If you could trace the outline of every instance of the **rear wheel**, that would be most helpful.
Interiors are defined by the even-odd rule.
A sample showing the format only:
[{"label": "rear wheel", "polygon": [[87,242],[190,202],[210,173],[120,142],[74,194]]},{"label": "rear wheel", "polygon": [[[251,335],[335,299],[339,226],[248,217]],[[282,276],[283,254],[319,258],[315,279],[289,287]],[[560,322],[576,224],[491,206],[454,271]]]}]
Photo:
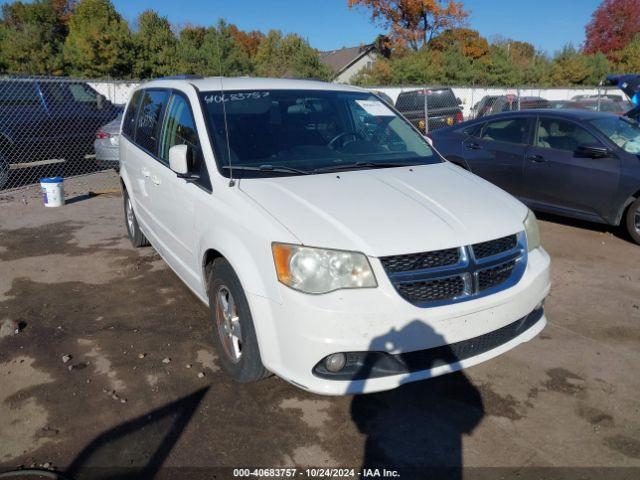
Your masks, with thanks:
[{"label": "rear wheel", "polygon": [[627,211],[626,218],[626,226],[627,230],[631,237],[636,243],[640,244],[640,198],[638,198],[630,205]]},{"label": "rear wheel", "polygon": [[224,258],[217,258],[209,272],[209,289],[208,293],[210,309],[210,315],[214,329],[214,340],[221,364],[235,381],[243,383],[257,381],[270,375],[262,363],[250,309],[240,282],[231,265]]},{"label": "rear wheel", "polygon": [[148,241],[140,229],[133,209],[132,202],[126,189],[123,188],[124,211],[125,215],[125,222],[129,238],[134,247],[141,247],[150,245]]}]

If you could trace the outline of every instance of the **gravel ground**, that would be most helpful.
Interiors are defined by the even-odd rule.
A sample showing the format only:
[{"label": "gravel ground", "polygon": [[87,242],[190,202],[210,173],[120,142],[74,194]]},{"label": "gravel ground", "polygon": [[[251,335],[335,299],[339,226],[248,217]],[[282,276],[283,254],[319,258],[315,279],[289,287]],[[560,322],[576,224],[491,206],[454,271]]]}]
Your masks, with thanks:
[{"label": "gravel ground", "polygon": [[[459,478],[461,467],[503,467],[467,470],[483,478],[525,476],[534,472],[561,472],[548,467],[605,467],[596,477],[639,478],[640,474],[640,248],[608,228],[548,217],[541,219],[542,242],[552,257],[553,286],[547,305],[549,324],[539,337],[498,358],[460,373],[405,386],[393,391],[365,396],[321,397],[300,390],[275,377],[250,385],[234,385],[220,369],[210,338],[212,333],[205,308],[150,248],[133,249],[125,236],[120,195],[85,196],[94,181],[98,189],[113,180],[103,174],[67,183],[73,199],[62,209],[45,209],[33,190],[0,195],[0,322],[9,321],[0,337],[0,469],[41,466],[66,470],[76,478],[110,478],[101,467],[145,468],[137,478],[153,474],[162,464],[165,478],[177,478],[192,466],[190,478],[213,467],[362,466],[386,467],[409,466],[451,467],[448,478]],[[596,470],[582,470],[579,478],[591,478]]]}]

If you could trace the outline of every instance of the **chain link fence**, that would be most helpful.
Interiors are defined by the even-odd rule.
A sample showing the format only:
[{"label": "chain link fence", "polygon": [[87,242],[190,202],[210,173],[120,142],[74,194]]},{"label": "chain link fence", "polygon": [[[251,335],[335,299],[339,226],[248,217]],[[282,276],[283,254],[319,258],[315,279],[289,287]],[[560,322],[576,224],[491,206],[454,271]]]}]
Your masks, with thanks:
[{"label": "chain link fence", "polygon": [[[41,178],[61,176],[67,178],[118,168],[118,142],[122,112],[130,91],[137,83],[107,80],[90,80],[44,77],[6,77],[0,77],[0,193],[38,183]],[[105,188],[112,188],[118,184],[113,181],[114,176],[106,176],[109,180]]]},{"label": "chain link fence", "polygon": [[[59,176],[68,178],[117,169],[119,165],[118,144],[122,111],[131,91],[139,83],[129,81],[76,79],[53,77],[16,77],[0,76],[0,193],[38,184],[41,178]],[[404,86],[369,88],[395,107],[421,131],[426,132],[465,121],[507,111],[535,108],[580,108],[624,114],[632,105],[619,89],[599,87],[575,89],[555,89],[459,87]],[[117,186],[116,175],[93,176],[92,186],[99,188],[113,188]]]},{"label": "chain link fence", "polygon": [[385,95],[403,115],[424,133],[468,120],[508,111],[545,108],[557,109],[570,108],[591,110],[622,114],[631,109],[633,105],[619,89],[599,87],[574,89],[569,88],[537,89],[519,87],[509,88],[453,87],[411,86],[409,87],[372,87],[372,91]]}]

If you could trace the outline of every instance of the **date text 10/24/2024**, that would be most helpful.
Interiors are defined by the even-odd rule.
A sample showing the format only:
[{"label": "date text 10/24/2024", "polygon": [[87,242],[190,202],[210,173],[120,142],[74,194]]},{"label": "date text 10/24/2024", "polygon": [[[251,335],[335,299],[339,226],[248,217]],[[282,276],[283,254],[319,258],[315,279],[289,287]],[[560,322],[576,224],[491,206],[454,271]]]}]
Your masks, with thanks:
[{"label": "date text 10/24/2024", "polygon": [[246,478],[255,477],[262,478],[266,477],[281,478],[294,478],[296,477],[309,478],[400,478],[400,473],[396,470],[389,469],[369,468],[358,469],[350,468],[308,468],[304,469],[292,468],[243,468],[233,470],[233,476],[237,478]]}]

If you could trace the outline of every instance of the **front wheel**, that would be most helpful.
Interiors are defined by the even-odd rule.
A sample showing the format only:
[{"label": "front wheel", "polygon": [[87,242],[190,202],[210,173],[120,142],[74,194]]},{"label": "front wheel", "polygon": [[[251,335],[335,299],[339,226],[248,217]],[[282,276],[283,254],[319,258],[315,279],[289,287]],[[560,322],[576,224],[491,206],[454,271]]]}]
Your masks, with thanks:
[{"label": "front wheel", "polygon": [[627,211],[626,218],[626,227],[628,232],[631,237],[636,243],[640,244],[640,198],[638,198],[630,205]]},{"label": "front wheel", "polygon": [[223,257],[215,260],[209,275],[209,289],[208,293],[210,309],[210,315],[214,329],[214,340],[221,364],[234,380],[241,383],[253,382],[266,377],[270,374],[264,367],[262,363],[250,309],[240,282],[231,265]]}]

